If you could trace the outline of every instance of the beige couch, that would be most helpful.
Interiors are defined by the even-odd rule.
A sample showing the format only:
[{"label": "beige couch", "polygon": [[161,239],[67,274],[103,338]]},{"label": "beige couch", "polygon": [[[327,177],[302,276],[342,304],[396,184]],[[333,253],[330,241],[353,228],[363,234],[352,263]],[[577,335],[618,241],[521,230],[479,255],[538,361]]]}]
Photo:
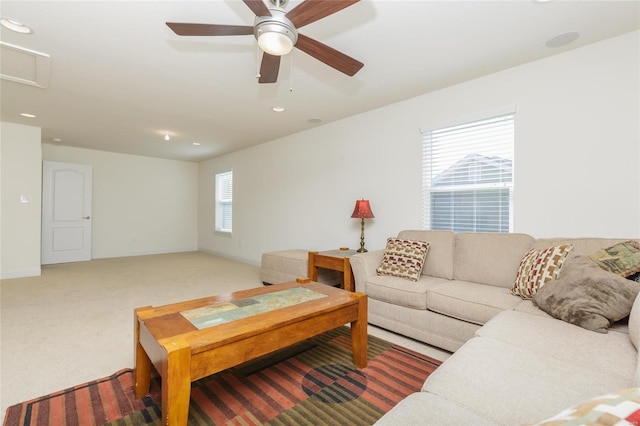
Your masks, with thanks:
[{"label": "beige couch", "polygon": [[478,234],[443,231],[401,231],[398,238],[429,241],[430,247],[422,274],[417,282],[395,277],[376,275],[376,269],[382,258],[383,250],[352,256],[351,261],[357,291],[368,293],[370,323],[436,346],[455,352],[424,384],[422,391],[407,397],[379,421],[380,425],[445,424],[521,424],[539,421],[573,405],[601,394],[638,385],[637,374],[637,346],[640,335],[640,302],[636,302],[632,313],[635,323],[630,327],[623,323],[614,324],[607,334],[596,333],[551,317],[537,308],[533,303],[509,294],[521,259],[529,248],[544,248],[569,242],[575,245],[571,255],[588,254],[625,240],[594,238],[564,239],[536,239],[526,234]]}]

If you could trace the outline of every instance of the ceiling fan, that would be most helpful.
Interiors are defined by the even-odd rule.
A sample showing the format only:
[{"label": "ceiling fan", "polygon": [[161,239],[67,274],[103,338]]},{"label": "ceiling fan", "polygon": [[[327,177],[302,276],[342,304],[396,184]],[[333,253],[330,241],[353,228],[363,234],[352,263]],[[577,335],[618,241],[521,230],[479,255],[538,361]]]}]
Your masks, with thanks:
[{"label": "ceiling fan", "polygon": [[253,26],[165,22],[178,36],[209,36],[254,35],[264,53],[260,67],[259,78],[259,83],[276,83],[278,75],[281,56],[288,54],[294,46],[322,62],[349,76],[353,76],[362,68],[364,64],[322,43],[298,33],[299,28],[319,20],[339,11],[359,1],[360,0],[306,0],[286,13],[283,8],[289,0],[269,0],[272,6],[268,6],[261,0],[242,0],[256,15]]}]

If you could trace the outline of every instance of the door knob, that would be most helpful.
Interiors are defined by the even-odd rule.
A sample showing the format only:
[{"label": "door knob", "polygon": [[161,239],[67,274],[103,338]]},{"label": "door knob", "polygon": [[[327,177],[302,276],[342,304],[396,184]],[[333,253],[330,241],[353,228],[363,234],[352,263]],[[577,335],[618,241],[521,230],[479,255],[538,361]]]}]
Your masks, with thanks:
[{"label": "door knob", "polygon": [[82,218],[84,219],[90,219],[90,216],[86,216],[84,217]]}]

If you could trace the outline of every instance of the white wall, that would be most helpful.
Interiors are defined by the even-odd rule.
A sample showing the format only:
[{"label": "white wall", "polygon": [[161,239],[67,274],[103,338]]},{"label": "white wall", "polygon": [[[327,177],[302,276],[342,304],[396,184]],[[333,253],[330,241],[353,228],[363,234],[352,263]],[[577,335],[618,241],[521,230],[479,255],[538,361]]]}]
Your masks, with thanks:
[{"label": "white wall", "polygon": [[[42,170],[41,133],[40,128],[2,122],[0,128],[0,278],[5,279],[40,275],[40,234],[41,212],[41,178]],[[30,203],[22,203],[20,200],[22,195],[30,197]]]},{"label": "white wall", "polygon": [[101,258],[197,250],[198,163],[177,161],[53,145],[43,144],[43,160],[93,165],[92,258]]},{"label": "white wall", "polygon": [[[631,33],[477,79],[205,162],[200,164],[199,243],[201,249],[258,264],[264,251],[294,248],[329,249],[341,246],[357,247],[359,243],[359,220],[349,218],[357,198],[369,198],[376,218],[366,222],[366,242],[369,249],[382,248],[386,238],[405,228],[421,228],[421,136],[418,130],[430,124],[446,123],[517,104],[516,126],[514,231],[528,233],[536,237],[575,236],[640,237],[640,118],[640,32]],[[220,236],[213,232],[213,174],[231,169],[234,173],[234,212],[232,237]]]}]

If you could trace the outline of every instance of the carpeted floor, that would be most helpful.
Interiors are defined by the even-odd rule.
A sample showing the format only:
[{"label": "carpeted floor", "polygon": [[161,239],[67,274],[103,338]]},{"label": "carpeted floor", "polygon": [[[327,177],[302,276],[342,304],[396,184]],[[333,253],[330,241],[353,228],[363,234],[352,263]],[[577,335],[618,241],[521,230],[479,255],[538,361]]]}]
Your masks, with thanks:
[{"label": "carpeted floor", "polygon": [[[101,377],[105,377],[123,368],[133,368],[133,309],[142,306],[158,306],[203,297],[262,286],[259,267],[199,252],[154,255],[91,260],[93,261],[42,266],[42,276],[1,280],[0,333],[1,366],[0,371],[0,413],[2,417],[9,406]],[[440,360],[447,359],[449,353],[369,325],[368,333]]]},{"label": "carpeted floor", "polygon": [[[191,425],[371,425],[399,401],[409,394],[420,390],[424,381],[442,362],[375,337],[369,335],[368,366],[362,370],[353,366],[349,328],[341,327],[278,353],[195,382],[192,386],[189,419]],[[139,400],[134,398],[132,370],[124,369],[108,377],[9,407],[3,426],[119,425],[161,425],[160,393],[160,378],[154,378],[149,396]]]}]

